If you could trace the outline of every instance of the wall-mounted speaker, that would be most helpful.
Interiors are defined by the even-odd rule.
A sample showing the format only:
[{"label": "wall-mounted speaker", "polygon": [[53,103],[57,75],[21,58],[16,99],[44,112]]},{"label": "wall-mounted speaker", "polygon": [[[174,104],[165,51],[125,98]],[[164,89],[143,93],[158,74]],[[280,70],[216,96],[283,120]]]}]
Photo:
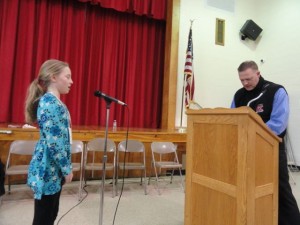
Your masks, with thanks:
[{"label": "wall-mounted speaker", "polygon": [[256,40],[259,35],[262,31],[263,29],[258,26],[255,22],[251,20],[247,20],[243,26],[240,30],[241,34],[242,34],[241,39],[244,40],[247,38],[251,39],[252,40]]}]

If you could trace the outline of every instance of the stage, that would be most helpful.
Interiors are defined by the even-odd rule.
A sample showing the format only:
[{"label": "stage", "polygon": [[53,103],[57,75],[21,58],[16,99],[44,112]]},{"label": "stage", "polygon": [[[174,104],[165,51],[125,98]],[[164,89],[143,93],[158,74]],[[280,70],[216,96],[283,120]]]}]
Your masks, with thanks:
[{"label": "stage", "polygon": [[[129,128],[128,135],[128,139],[138,140],[144,143],[146,151],[146,158],[147,176],[149,176],[151,172],[150,168],[151,166],[151,150],[150,146],[153,141],[157,141],[172,142],[178,145],[177,149],[179,160],[183,162],[186,149],[186,129],[151,129],[133,128]],[[22,128],[22,125],[8,124],[0,124],[0,139],[1,143],[0,148],[0,157],[3,163],[6,164],[10,143],[15,140],[37,140],[39,137],[39,129],[35,128]],[[81,140],[85,144],[90,140],[94,138],[104,138],[105,134],[105,127],[89,126],[73,126],[72,129],[73,140]],[[117,146],[119,142],[126,139],[126,128],[118,127],[116,132],[113,132],[111,126],[108,131],[108,138],[114,141]],[[135,177],[140,175],[140,171],[131,171],[125,175],[129,177]],[[29,162],[30,158],[23,156],[19,158],[22,163]],[[77,157],[72,157],[72,162],[78,162],[81,160]],[[75,179],[78,178],[78,174],[75,174]],[[135,158],[128,158],[128,160],[132,160]],[[26,177],[20,179],[25,181]],[[110,177],[109,172],[107,177]],[[12,181],[14,180],[12,176]]]}]

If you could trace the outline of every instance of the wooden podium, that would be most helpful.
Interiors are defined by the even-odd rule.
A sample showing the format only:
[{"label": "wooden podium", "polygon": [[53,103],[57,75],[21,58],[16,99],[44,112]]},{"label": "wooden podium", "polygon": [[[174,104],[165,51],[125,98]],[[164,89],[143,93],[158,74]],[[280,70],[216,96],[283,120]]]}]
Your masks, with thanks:
[{"label": "wooden podium", "polygon": [[228,109],[222,108],[194,110],[187,110],[187,137],[186,185],[185,208],[185,225],[278,225],[278,145],[281,140],[276,135],[272,133],[257,114],[250,107],[241,107],[236,109]]}]

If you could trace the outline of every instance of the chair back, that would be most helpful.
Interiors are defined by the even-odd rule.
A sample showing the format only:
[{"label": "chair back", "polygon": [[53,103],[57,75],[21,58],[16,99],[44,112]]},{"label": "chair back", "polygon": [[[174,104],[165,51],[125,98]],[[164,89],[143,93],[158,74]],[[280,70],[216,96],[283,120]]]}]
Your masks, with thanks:
[{"label": "chair back", "polygon": [[[9,150],[9,153],[7,158],[6,167],[6,173],[9,177],[9,175],[23,174],[27,174],[28,168],[28,164],[24,164],[20,165],[20,162],[15,165],[11,165],[11,161],[13,157],[14,158],[18,157],[18,155],[25,155],[29,156],[33,155],[37,141],[35,140],[16,140],[11,143]],[[8,182],[9,190],[10,193],[10,182]]]},{"label": "chair back", "polygon": [[[104,151],[105,149],[105,138],[97,138],[90,140],[87,144],[87,150],[90,151]],[[113,140],[107,139],[107,143],[106,151],[109,152],[114,152],[116,150],[116,146]]]},{"label": "chair back", "polygon": [[125,152],[144,152],[145,150],[144,144],[140,141],[136,140],[128,140],[127,143],[127,147],[126,144],[126,140],[122,141],[121,141],[118,146],[118,150],[123,152],[127,151]]},{"label": "chair back", "polygon": [[72,142],[71,149],[71,153],[74,154],[83,152],[83,142],[78,140],[73,140]]},{"label": "chair back", "polygon": [[169,153],[176,152],[177,147],[178,146],[171,142],[152,142],[151,144],[151,148],[153,152],[160,154],[165,154]]},{"label": "chair back", "polygon": [[9,151],[9,154],[13,154],[28,155],[32,155],[34,151],[35,147],[37,143],[37,141],[35,140],[16,140],[11,143]]}]

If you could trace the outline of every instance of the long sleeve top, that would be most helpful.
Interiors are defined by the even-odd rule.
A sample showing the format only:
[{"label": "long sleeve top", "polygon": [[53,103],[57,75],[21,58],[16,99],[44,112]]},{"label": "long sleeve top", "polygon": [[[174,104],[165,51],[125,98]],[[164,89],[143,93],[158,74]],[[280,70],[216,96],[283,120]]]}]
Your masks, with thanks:
[{"label": "long sleeve top", "polygon": [[67,108],[57,97],[50,93],[47,93],[42,96],[39,102],[37,113],[37,119],[40,131],[40,138],[37,144],[29,167],[27,184],[30,186],[34,193],[34,199],[41,199],[42,195],[51,195],[61,191],[61,186],[62,178],[71,173],[72,169],[71,158],[71,151],[70,119],[69,112]]}]

